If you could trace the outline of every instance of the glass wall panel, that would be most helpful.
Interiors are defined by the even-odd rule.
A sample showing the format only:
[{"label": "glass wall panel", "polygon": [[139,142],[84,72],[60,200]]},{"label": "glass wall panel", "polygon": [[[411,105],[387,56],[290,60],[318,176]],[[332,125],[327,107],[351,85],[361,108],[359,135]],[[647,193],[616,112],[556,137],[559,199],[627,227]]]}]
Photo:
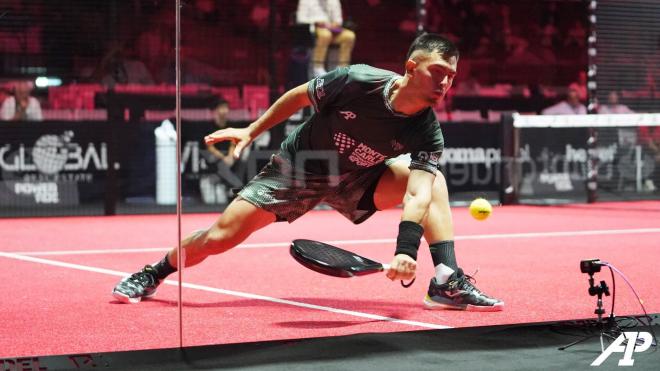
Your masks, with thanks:
[{"label": "glass wall panel", "polygon": [[[157,169],[157,144],[155,130],[161,123],[146,115],[153,107],[172,106],[173,97],[162,92],[168,90],[162,77],[173,74],[173,67],[165,61],[173,55],[174,1],[79,0],[62,2],[39,0],[6,0],[0,6],[0,100],[3,121],[0,125],[0,234],[0,255],[2,291],[5,298],[0,305],[0,358],[175,347],[179,345],[178,326],[178,290],[171,284],[161,285],[157,298],[137,304],[122,304],[129,297],[112,296],[113,287],[123,278],[162,258],[167,248],[176,245],[176,221],[170,184],[176,184],[177,175],[166,165],[164,174]],[[157,176],[168,180],[165,197],[157,193]],[[143,280],[133,280],[132,285],[146,284]]]}]

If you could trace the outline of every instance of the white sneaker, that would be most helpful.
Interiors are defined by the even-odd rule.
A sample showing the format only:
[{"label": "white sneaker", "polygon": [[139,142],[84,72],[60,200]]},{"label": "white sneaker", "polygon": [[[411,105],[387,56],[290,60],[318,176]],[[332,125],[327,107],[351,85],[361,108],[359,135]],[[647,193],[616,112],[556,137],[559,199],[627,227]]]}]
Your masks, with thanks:
[{"label": "white sneaker", "polygon": [[314,76],[318,76],[326,74],[327,72],[324,67],[315,67],[314,66],[313,71]]}]

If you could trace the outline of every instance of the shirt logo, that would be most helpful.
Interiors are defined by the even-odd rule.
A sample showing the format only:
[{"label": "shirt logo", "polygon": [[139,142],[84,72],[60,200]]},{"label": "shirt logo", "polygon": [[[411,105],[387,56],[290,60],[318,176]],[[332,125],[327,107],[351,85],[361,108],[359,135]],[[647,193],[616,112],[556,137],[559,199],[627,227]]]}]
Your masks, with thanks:
[{"label": "shirt logo", "polygon": [[385,160],[386,156],[376,151],[361,142],[350,155],[349,160],[359,166],[364,167],[370,167],[382,162]]},{"label": "shirt logo", "polygon": [[346,150],[351,148],[351,147],[355,146],[356,142],[356,141],[344,133],[338,132],[333,135],[334,142],[336,147],[337,147],[340,154],[343,154]]},{"label": "shirt logo", "polygon": [[333,135],[334,143],[340,154],[348,154],[348,159],[353,163],[361,167],[370,167],[382,162],[386,159],[386,156],[382,154],[362,143],[341,132],[338,132]]},{"label": "shirt logo", "polygon": [[319,77],[318,77],[316,81],[316,86],[315,90],[316,92],[317,100],[321,100],[325,95],[324,86],[323,87],[324,81],[324,79]]},{"label": "shirt logo", "polygon": [[355,119],[357,117],[356,114],[350,111],[339,111],[340,114],[342,114],[345,120]]}]

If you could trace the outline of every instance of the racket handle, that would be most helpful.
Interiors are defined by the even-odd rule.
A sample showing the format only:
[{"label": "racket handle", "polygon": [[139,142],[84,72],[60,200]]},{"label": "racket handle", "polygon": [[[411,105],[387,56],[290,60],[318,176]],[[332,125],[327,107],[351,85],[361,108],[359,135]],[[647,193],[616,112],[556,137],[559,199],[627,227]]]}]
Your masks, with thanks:
[{"label": "racket handle", "polygon": [[[403,280],[400,281],[402,286],[405,288],[409,288],[415,281],[415,277],[413,277],[411,281],[407,284],[404,283]],[[390,265],[388,264],[381,264],[383,272],[387,273],[389,271],[390,267]]]}]

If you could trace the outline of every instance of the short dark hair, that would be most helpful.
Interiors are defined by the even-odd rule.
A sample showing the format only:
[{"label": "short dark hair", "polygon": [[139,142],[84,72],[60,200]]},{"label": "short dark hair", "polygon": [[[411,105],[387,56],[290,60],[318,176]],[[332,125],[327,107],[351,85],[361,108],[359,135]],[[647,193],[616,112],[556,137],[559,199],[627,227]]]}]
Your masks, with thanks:
[{"label": "short dark hair", "polygon": [[447,59],[451,57],[455,57],[458,59],[459,55],[459,51],[455,44],[450,40],[442,35],[431,33],[423,33],[416,38],[411,45],[407,54],[407,59],[409,59],[414,52],[420,50],[429,53],[436,52],[440,54],[443,58]]},{"label": "short dark hair", "polygon": [[212,98],[208,107],[208,108],[212,110],[216,109],[218,106],[225,105],[229,106],[229,102],[223,98],[221,97],[217,97],[213,99]]}]

